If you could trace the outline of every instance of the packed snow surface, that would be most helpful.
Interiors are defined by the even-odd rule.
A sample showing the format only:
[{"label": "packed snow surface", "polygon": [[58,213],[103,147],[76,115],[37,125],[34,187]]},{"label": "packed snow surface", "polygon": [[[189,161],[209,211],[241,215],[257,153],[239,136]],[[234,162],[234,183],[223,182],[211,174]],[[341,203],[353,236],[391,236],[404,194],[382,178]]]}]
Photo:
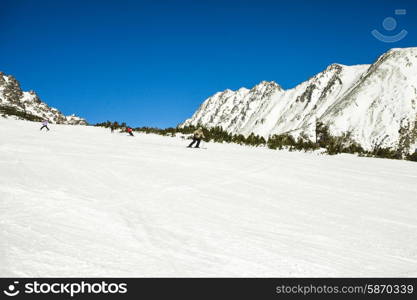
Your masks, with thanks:
[{"label": "packed snow surface", "polygon": [[412,162],[358,157],[351,155],[328,156],[311,153],[278,151],[227,144],[205,144],[206,149],[186,149],[187,140],[142,134],[132,137],[100,128],[80,126],[51,125],[51,132],[40,132],[38,123],[0,119],[0,276],[173,276],[255,276],[417,276],[417,164]]}]

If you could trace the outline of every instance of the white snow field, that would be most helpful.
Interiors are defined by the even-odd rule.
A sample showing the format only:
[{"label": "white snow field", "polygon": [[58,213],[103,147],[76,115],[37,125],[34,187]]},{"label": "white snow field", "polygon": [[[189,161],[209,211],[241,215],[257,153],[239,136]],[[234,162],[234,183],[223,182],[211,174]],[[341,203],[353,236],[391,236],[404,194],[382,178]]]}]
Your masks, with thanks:
[{"label": "white snow field", "polygon": [[185,149],[187,141],[177,138],[138,134],[133,138],[101,128],[61,125],[51,125],[51,132],[40,132],[38,123],[0,119],[0,277],[36,276],[171,277],[258,277],[299,276],[382,277],[417,276],[417,163],[412,162],[358,157],[351,155],[328,156],[311,153],[278,151],[227,144],[207,144],[207,149]]}]

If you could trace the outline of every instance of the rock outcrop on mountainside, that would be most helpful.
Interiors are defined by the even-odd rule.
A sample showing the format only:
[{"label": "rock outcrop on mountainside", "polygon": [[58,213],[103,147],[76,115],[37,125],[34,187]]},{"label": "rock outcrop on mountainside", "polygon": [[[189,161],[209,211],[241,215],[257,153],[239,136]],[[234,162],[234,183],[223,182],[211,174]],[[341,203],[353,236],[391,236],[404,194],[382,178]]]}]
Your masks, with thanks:
[{"label": "rock outcrop on mountainside", "polygon": [[34,91],[22,91],[19,83],[13,76],[3,74],[5,73],[0,72],[0,116],[13,117],[17,119],[23,119],[35,121],[47,120],[52,123],[60,124],[81,125],[86,125],[87,121],[84,119],[74,115],[68,116],[63,115],[60,111],[54,108],[50,107],[40,99]]}]

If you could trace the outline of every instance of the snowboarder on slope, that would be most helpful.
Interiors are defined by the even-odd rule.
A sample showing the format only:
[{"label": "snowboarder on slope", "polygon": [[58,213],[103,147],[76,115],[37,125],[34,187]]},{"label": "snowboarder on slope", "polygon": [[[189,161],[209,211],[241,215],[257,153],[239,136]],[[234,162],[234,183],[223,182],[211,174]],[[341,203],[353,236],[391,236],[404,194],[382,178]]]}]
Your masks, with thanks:
[{"label": "snowboarder on slope", "polygon": [[132,128],[128,127],[127,129],[127,133],[128,132],[130,136],[134,136],[133,133],[133,132]]},{"label": "snowboarder on slope", "polygon": [[48,121],[46,120],[45,119],[42,123],[42,125],[40,129],[42,131],[43,128],[46,128],[48,132],[50,129],[48,127]]},{"label": "snowboarder on slope", "polygon": [[191,148],[196,142],[196,144],[195,148],[199,148],[200,143],[203,138],[205,138],[203,131],[201,127],[199,127],[195,132],[194,130],[193,136],[193,140],[188,146],[188,148]]}]

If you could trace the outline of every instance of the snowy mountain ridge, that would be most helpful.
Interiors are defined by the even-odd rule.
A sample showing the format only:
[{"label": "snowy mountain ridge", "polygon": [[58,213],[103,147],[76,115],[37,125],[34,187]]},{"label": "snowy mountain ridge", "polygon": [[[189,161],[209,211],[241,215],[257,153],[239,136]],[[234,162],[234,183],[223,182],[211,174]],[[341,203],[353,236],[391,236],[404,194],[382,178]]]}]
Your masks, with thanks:
[{"label": "snowy mountain ridge", "polygon": [[289,134],[295,137],[302,135],[313,141],[316,137],[316,126],[319,122],[328,126],[331,134],[337,136],[349,133],[352,140],[360,144],[364,149],[369,150],[379,147],[394,149],[402,149],[406,152],[413,152],[417,147],[417,48],[395,48],[382,55],[371,65],[362,65],[348,66],[334,63],[308,80],[289,90],[284,90],[277,83],[264,81],[250,89],[242,88],[236,91],[227,90],[216,94],[204,101],[198,110],[180,126],[195,125],[200,124],[207,127],[219,126],[230,133],[248,135],[252,133],[267,137],[274,134]]},{"label": "snowy mountain ridge", "polygon": [[46,103],[42,102],[38,95],[33,91],[22,91],[18,81],[13,76],[3,74],[5,73],[0,72],[0,115],[7,117],[13,116],[18,119],[24,119],[29,118],[33,120],[47,120],[52,123],[74,125],[86,125],[87,121],[84,119],[74,115],[67,116],[63,115],[60,111],[55,108],[49,107]]}]

